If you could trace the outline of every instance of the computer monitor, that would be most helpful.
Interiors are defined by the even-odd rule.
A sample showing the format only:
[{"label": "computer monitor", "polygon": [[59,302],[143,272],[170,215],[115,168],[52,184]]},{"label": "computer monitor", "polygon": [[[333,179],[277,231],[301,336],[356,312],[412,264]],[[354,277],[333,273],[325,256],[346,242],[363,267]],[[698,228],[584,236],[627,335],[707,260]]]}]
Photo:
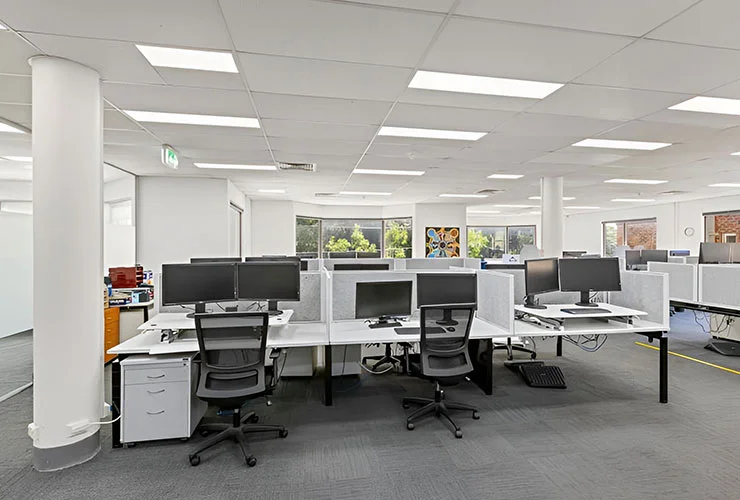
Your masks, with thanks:
[{"label": "computer monitor", "polygon": [[199,263],[195,264],[162,264],[162,272],[161,293],[163,306],[188,304],[195,304],[195,313],[206,313],[205,304],[215,302],[234,301],[236,297],[235,270],[236,264],[226,263]]},{"label": "computer monitor", "polygon": [[356,258],[357,254],[356,252],[352,251],[350,252],[329,252],[328,254],[328,258],[334,259],[345,258]]},{"label": "computer monitor", "polygon": [[647,262],[668,262],[668,250],[651,250],[645,249],[641,251],[641,259],[642,263],[647,264]]},{"label": "computer monitor", "polygon": [[525,283],[526,297],[524,307],[535,309],[546,309],[546,306],[536,304],[535,299],[535,295],[560,290],[558,258],[548,258],[546,259],[533,259],[525,261]]},{"label": "computer monitor", "polygon": [[619,264],[619,259],[615,257],[610,258],[588,259],[561,259],[559,263],[560,287],[562,291],[581,292],[580,301],[575,305],[597,307],[590,299],[591,292],[602,291],[621,291],[621,280]]},{"label": "computer monitor", "polygon": [[373,252],[363,252],[361,251],[356,253],[357,258],[380,258],[381,256],[380,252],[379,251]]},{"label": "computer monitor", "polygon": [[[447,273],[417,273],[417,307],[432,305],[461,304],[477,303],[477,273],[449,272]],[[444,325],[457,325],[456,321],[452,319],[450,310],[444,312],[443,318],[436,323]]]},{"label": "computer monitor", "polygon": [[388,281],[386,282],[357,282],[355,297],[355,318],[360,319],[376,319],[376,325],[380,326],[393,324],[391,320],[398,316],[408,316],[411,312],[411,298],[413,281]]},{"label": "computer monitor", "polygon": [[725,243],[703,242],[700,244],[699,257],[699,264],[713,264],[732,263],[732,244]]},{"label": "computer monitor", "polygon": [[670,250],[669,253],[670,256],[690,256],[690,250],[686,250],[680,249],[682,250]]},{"label": "computer monitor", "polygon": [[587,253],[586,251],[563,251],[562,254],[563,258],[577,258]]},{"label": "computer monitor", "polygon": [[333,267],[333,271],[370,271],[389,270],[391,266],[387,263],[336,263]]},{"label": "computer monitor", "polygon": [[732,243],[729,245],[732,245],[731,252],[731,259],[732,263],[740,263],[740,243]]},{"label": "computer monitor", "polygon": [[190,261],[191,264],[198,263],[236,263],[241,262],[241,257],[216,257],[212,258],[191,258]]},{"label": "computer monitor", "polygon": [[283,313],[277,307],[277,301],[300,301],[300,260],[284,260],[280,261],[258,260],[237,264],[237,298],[241,300],[268,301],[268,314],[275,315]]},{"label": "computer monitor", "polygon": [[626,265],[628,269],[634,266],[642,264],[641,250],[625,250],[625,259]]},{"label": "computer monitor", "polygon": [[297,256],[273,255],[265,255],[267,256],[251,257],[245,257],[243,262],[280,262],[284,261],[295,262],[300,263],[301,258]]},{"label": "computer monitor", "polygon": [[308,261],[305,259],[301,259],[300,262],[300,271],[307,271],[308,269]]}]

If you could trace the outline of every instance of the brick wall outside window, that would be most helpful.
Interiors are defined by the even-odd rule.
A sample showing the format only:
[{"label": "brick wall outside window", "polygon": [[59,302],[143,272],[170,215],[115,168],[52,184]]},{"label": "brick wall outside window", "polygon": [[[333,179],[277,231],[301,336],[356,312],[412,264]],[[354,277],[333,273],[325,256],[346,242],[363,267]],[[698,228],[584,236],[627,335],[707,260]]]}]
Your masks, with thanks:
[{"label": "brick wall outside window", "polygon": [[[714,217],[715,237],[714,241],[719,242],[724,242],[723,238],[724,234],[734,234],[740,236],[740,218],[740,214],[732,214],[730,215],[719,215]],[[737,240],[740,241],[740,237]]]}]

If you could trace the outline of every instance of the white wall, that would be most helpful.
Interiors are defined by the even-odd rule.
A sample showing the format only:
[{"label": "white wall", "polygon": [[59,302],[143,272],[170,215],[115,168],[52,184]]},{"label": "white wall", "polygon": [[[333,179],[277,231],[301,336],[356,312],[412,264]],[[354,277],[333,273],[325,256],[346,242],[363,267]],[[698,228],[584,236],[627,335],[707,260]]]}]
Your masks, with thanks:
[{"label": "white wall", "polygon": [[461,257],[467,256],[466,206],[459,204],[417,204],[414,206],[413,223],[413,258],[421,258],[425,257],[425,233],[426,227],[456,227],[460,229],[460,243]]},{"label": "white wall", "polygon": [[136,208],[136,235],[137,261],[145,267],[159,273],[163,263],[189,262],[190,257],[208,257],[227,256],[229,251],[228,216],[227,210],[229,201],[226,179],[214,179],[166,177],[139,177]]},{"label": "white wall", "polygon": [[0,288],[0,338],[32,328],[33,322],[33,216],[4,213],[0,213],[0,274],[3,284]]},{"label": "white wall", "polygon": [[251,250],[252,235],[251,230],[252,222],[251,203],[250,199],[234,185],[231,181],[227,181],[227,186],[229,203],[239,207],[242,211],[242,257],[245,256],[252,255]]},{"label": "white wall", "polygon": [[[296,214],[293,201],[252,200],[251,204],[252,218],[252,229],[251,255],[295,255],[295,218]],[[314,215],[301,213],[297,215]]]},{"label": "white wall", "polygon": [[108,274],[108,269],[112,267],[128,267],[136,264],[136,250],[135,207],[133,218],[133,226],[128,226],[109,224],[109,208],[108,203],[127,199],[131,199],[134,207],[136,206],[136,177],[129,174],[124,177],[104,183],[103,195],[105,204],[104,209],[104,274]]}]

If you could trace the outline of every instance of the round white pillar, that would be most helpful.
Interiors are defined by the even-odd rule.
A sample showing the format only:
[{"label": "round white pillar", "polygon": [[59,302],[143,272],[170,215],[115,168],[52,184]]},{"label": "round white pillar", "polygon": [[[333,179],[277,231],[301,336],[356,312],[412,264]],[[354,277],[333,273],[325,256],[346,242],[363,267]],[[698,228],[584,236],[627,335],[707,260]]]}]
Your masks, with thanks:
[{"label": "round white pillar", "polygon": [[564,223],[563,196],[563,177],[543,177],[541,180],[541,218],[542,248],[544,257],[561,257],[563,249]]},{"label": "round white pillar", "polygon": [[103,410],[103,299],[102,294],[103,240],[102,103],[99,73],[69,60],[44,56],[32,58],[32,113],[34,266],[33,271],[34,321],[34,422],[29,425],[29,435],[33,438],[34,468],[44,471],[59,469],[86,462],[100,450],[99,424]]}]

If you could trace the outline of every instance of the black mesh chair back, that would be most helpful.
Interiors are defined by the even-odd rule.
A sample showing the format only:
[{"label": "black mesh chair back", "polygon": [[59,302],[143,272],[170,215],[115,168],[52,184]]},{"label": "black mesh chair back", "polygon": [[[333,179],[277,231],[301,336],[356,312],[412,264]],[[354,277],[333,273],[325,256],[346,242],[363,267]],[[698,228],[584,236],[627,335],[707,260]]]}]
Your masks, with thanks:
[{"label": "black mesh chair back", "polygon": [[423,306],[420,308],[421,334],[420,352],[421,369],[423,376],[442,382],[447,381],[456,382],[472,371],[473,367],[468,350],[468,342],[476,304],[470,304],[456,304]]},{"label": "black mesh chair back", "polygon": [[269,313],[257,312],[234,312],[231,313],[195,314],[195,322],[201,360],[199,384],[196,393],[197,397],[223,408],[238,407],[255,394],[264,393],[266,389],[265,372],[265,354],[269,320]]}]

